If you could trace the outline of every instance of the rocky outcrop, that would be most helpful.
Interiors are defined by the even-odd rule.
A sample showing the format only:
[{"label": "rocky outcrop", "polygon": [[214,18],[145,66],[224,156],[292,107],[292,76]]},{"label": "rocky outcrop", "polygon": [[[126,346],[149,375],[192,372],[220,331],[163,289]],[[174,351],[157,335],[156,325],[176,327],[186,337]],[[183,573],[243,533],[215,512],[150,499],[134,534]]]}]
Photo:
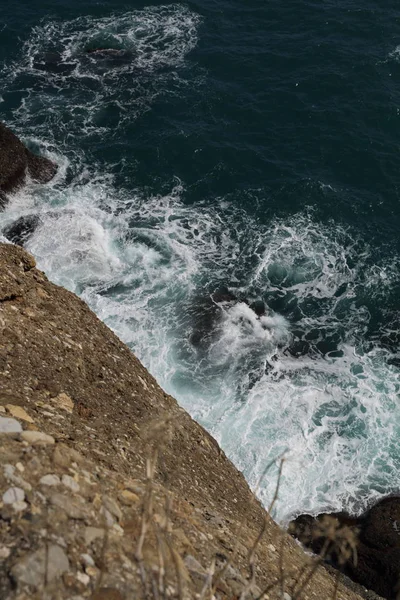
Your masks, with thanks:
[{"label": "rocky outcrop", "polygon": [[29,150],[24,145],[10,129],[0,122],[0,206],[5,204],[6,200],[6,194],[15,190],[19,187],[24,184],[27,172],[33,180],[40,183],[45,183],[51,180],[57,171],[57,166],[47,158],[35,155]]},{"label": "rocky outcrop", "polygon": [[11,242],[17,245],[22,246],[26,243],[33,234],[36,229],[40,223],[40,217],[34,214],[22,216],[12,223],[6,227],[3,231],[3,235]]},{"label": "rocky outcrop", "polygon": [[[393,496],[382,499],[359,517],[353,516],[345,513],[322,514],[315,517],[308,515],[301,515],[290,524],[289,531],[307,547],[313,550],[316,554],[320,554],[327,547],[326,560],[353,580],[370,589],[390,600],[398,600],[400,592],[400,497]],[[353,536],[354,554],[349,560],[341,561],[340,556],[339,545],[328,538],[332,529],[337,532],[340,539],[342,531]],[[332,550],[328,547],[332,541]]]},{"label": "rocky outcrop", "polygon": [[298,600],[325,599],[355,600],[361,597],[340,581],[336,595],[335,577],[302,551],[296,542],[274,523],[250,491],[242,475],[223,454],[216,441],[166,394],[125,345],[75,295],[50,283],[29,254],[17,246],[0,245],[0,597],[5,600],[50,599],[134,600],[144,598],[186,598]]}]

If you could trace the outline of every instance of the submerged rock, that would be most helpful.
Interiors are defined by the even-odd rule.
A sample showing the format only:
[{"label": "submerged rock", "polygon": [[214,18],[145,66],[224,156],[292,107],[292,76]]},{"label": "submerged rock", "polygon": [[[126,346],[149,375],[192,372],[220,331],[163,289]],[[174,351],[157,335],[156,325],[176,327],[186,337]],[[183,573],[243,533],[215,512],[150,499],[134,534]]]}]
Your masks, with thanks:
[{"label": "submerged rock", "polygon": [[400,496],[390,496],[379,501],[359,517],[344,513],[321,514],[314,517],[310,515],[301,515],[289,524],[289,532],[307,547],[317,554],[320,554],[330,538],[332,530],[337,531],[337,542],[346,535],[348,540],[353,543],[349,536],[353,536],[355,552],[345,562],[341,560],[340,543],[331,542],[329,546],[333,549],[326,554],[326,561],[358,583],[389,600],[396,600],[400,591]]},{"label": "submerged rock", "polygon": [[57,165],[45,157],[37,156],[27,149],[15,134],[10,129],[0,122],[0,206],[4,206],[6,202],[6,193],[14,191],[24,184],[27,172],[35,182],[45,183],[51,180],[57,171]]},{"label": "submerged rock", "polygon": [[128,60],[132,59],[132,54],[129,50],[103,47],[97,47],[95,48],[87,49],[86,52],[87,54],[96,58],[103,59],[110,58],[115,59],[123,59]]},{"label": "submerged rock", "polygon": [[40,219],[38,215],[26,215],[19,218],[15,221],[6,227],[3,232],[4,236],[11,242],[19,246],[23,246],[33,234],[40,222]]}]

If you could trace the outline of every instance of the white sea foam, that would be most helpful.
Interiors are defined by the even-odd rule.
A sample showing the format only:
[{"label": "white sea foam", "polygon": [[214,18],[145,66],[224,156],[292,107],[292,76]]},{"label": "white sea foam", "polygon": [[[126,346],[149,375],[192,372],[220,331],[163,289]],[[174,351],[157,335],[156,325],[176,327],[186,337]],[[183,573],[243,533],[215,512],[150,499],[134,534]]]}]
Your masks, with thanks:
[{"label": "white sea foam", "polygon": [[[305,213],[261,227],[224,202],[212,206],[188,207],[181,202],[183,188],[179,182],[167,196],[146,197],[140,194],[116,189],[110,179],[100,177],[85,183],[34,187],[17,195],[4,215],[5,224],[21,214],[40,213],[41,224],[27,245],[41,267],[54,280],[81,294],[101,317],[126,341],[167,390],[175,395],[189,411],[209,428],[254,487],[267,463],[288,448],[277,515],[284,520],[297,511],[362,507],[362,503],[393,488],[400,475],[396,441],[400,433],[399,381],[397,368],[387,362],[388,351],[375,342],[365,350],[363,342],[370,316],[361,296],[367,286],[368,294],[377,298],[390,291],[396,272],[396,259],[386,264],[375,263],[369,248],[332,223],[326,228]],[[201,348],[190,343],[198,324],[192,315],[202,315],[203,300],[223,282],[239,296],[268,298],[273,293],[289,294],[298,308],[295,319],[289,309],[286,317],[267,307],[267,313],[259,318],[244,301],[220,301]],[[288,350],[297,329],[312,337],[314,343],[339,327],[341,331],[333,355],[320,353],[314,348],[295,358]],[[273,494],[276,473],[273,469],[260,486],[260,496],[267,504]]]},{"label": "white sea foam", "polygon": [[[18,90],[21,80],[29,78],[30,84],[14,114],[25,132],[33,118],[35,131],[47,136],[51,125],[70,138],[70,142],[74,135],[100,135],[102,130],[112,132],[147,111],[159,94],[173,94],[181,86],[187,85],[185,78],[178,73],[184,66],[186,55],[197,45],[200,17],[183,5],[172,4],[167,6],[150,7],[102,18],[82,17],[68,21],[46,20],[34,29],[22,48],[20,56],[10,65],[5,65],[0,71],[0,76],[9,91],[13,89]],[[105,48],[116,50],[115,54],[92,54],[88,51]],[[190,85],[197,85],[192,76]]]},{"label": "white sea foam", "polygon": [[[187,85],[183,73],[188,53],[197,42],[200,17],[179,4],[145,9],[103,19],[79,19],[67,22],[46,21],[35,30],[12,68],[6,66],[0,73],[5,89],[17,91],[20,76],[33,78],[14,116],[27,141],[59,164],[58,176],[47,186],[30,183],[13,197],[1,219],[4,227],[22,215],[38,214],[41,222],[26,245],[51,279],[80,294],[135,352],[164,387],[217,437],[228,454],[255,487],[267,463],[288,448],[277,511],[278,518],[284,520],[297,511],[349,508],[361,509],[367,500],[398,487],[400,456],[397,441],[400,433],[399,376],[389,342],[396,333],[398,315],[388,313],[373,335],[370,331],[372,305],[384,305],[398,278],[399,258],[379,259],[368,245],[334,222],[324,225],[305,212],[261,225],[224,199],[188,207],[183,201],[184,184],[177,180],[165,195],[151,195],[140,190],[123,189],[95,163],[87,167],[78,147],[82,134],[108,135],[149,108],[155,97],[177,85]],[[108,68],[107,60],[98,62],[83,53],[89,47],[108,45],[129,51],[130,60]],[[267,504],[275,491],[277,468],[265,477],[260,488],[261,499]],[[248,305],[257,299],[265,303],[265,314],[258,316]],[[105,106],[117,110],[114,127],[102,115]],[[233,296],[218,294],[226,286]]]}]

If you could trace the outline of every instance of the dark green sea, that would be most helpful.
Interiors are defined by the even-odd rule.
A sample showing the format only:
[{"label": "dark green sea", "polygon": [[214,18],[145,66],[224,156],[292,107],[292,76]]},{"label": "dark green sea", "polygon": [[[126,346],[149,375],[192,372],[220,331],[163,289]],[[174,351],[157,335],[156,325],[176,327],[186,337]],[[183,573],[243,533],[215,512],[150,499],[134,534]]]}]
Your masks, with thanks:
[{"label": "dark green sea", "polygon": [[[31,183],[14,195],[0,218],[1,231],[22,216],[37,214],[40,223],[25,244],[51,279],[77,293],[128,344],[165,389],[208,429],[254,488],[268,461],[288,449],[276,517],[283,521],[300,512],[339,509],[360,511],[373,499],[400,488],[400,274],[400,9],[393,0],[285,0],[198,0],[189,3],[55,0],[20,0],[17,5],[0,0],[0,118],[33,149],[58,163],[58,176],[47,186]],[[274,493],[277,472],[271,471],[258,492],[266,505]]]}]

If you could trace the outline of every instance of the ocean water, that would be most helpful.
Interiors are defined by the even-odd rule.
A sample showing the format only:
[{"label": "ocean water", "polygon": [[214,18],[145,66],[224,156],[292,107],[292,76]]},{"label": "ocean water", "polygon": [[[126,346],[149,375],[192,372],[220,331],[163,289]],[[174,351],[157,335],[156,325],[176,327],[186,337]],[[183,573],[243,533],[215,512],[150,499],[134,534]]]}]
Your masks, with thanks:
[{"label": "ocean water", "polygon": [[[0,19],[0,116],[31,148],[57,162],[60,171],[49,185],[31,183],[14,195],[0,218],[1,231],[21,216],[38,215],[40,223],[25,245],[50,278],[79,294],[130,347],[167,391],[213,434],[267,506],[275,491],[277,465],[257,484],[268,462],[287,452],[275,517],[283,523],[300,512],[344,509],[360,512],[370,501],[400,488],[400,305],[400,205],[400,15],[395,1],[312,0],[264,0],[198,0],[189,3],[55,0],[22,0],[17,7],[3,2]],[[115,52],[92,52],[105,47]]]}]

